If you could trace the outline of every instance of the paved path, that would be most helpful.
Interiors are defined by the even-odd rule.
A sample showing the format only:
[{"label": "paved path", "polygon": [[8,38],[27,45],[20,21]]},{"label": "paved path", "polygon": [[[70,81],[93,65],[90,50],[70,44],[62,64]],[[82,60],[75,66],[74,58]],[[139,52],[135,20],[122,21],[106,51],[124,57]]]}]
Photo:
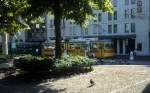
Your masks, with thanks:
[{"label": "paved path", "polygon": [[[150,61],[136,61],[132,60],[134,61],[128,60],[127,59],[125,64],[125,61],[124,63],[125,60],[122,60],[123,62],[122,61],[121,65],[150,65]],[[104,65],[120,65],[120,62],[119,63],[120,59],[113,59],[115,60],[108,59],[104,59],[103,62]],[[102,63],[97,63],[100,64]]]},{"label": "paved path", "polygon": [[[42,83],[34,81],[35,82],[31,82],[21,81],[17,79],[14,79],[14,77],[0,79],[0,93],[150,93],[150,67],[145,65],[96,65],[98,66],[94,66],[94,71],[93,71],[89,73],[72,76],[68,78],[63,78],[55,80],[51,79],[43,82]],[[90,78],[91,79],[95,82],[95,85],[91,86],[89,82]]]},{"label": "paved path", "polygon": [[150,61],[133,61],[135,60],[131,61],[130,60],[128,61],[132,66],[132,64],[135,65],[150,65]]},{"label": "paved path", "polygon": [[[53,82],[46,83],[45,85],[48,87],[49,86],[53,86],[50,88],[55,89],[67,89],[64,91],[59,93],[141,93],[145,90],[150,92],[148,84],[150,84],[150,74],[147,73],[150,73],[150,67],[145,66],[125,65],[100,65],[94,67],[94,71],[87,74],[80,75],[73,77],[65,79],[61,79]],[[92,79],[95,81],[95,85],[91,87],[89,87],[89,80]],[[146,87],[147,85],[148,87],[148,88]]]}]

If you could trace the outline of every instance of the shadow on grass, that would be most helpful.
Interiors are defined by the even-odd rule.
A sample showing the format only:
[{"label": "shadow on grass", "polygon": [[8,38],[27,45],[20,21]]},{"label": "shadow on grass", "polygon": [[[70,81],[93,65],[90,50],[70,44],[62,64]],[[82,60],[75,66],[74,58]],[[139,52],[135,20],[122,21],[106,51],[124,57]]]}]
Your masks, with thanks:
[{"label": "shadow on grass", "polygon": [[150,82],[144,89],[142,92],[143,93],[150,93]]}]

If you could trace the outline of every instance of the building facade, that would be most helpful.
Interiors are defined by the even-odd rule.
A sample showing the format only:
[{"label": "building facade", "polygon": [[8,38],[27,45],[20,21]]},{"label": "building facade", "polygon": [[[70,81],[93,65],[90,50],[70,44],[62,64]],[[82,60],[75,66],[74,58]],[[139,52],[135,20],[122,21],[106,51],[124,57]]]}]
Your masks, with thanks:
[{"label": "building facade", "polygon": [[[124,55],[129,54],[130,51],[136,51],[137,55],[150,55],[150,1],[148,0],[113,0],[114,12],[113,14],[105,13],[98,10],[95,10],[94,13],[96,17],[96,19],[94,20],[89,20],[89,22],[90,22],[88,27],[84,29],[80,27],[81,26],[75,24],[70,21],[65,20],[62,20],[62,27],[61,25],[62,31],[62,36],[64,39],[69,38],[67,39],[76,38],[89,38],[108,39],[112,39],[114,43],[114,45],[115,51],[117,55]],[[54,23],[53,17],[46,16],[46,26],[47,36],[47,40],[50,40],[55,37],[54,34],[54,28],[53,21]]]},{"label": "building facade", "polygon": [[[63,39],[86,38],[105,39],[109,39],[113,40],[116,55],[126,55],[130,53],[130,51],[136,51],[137,56],[138,55],[150,55],[150,0],[112,0],[112,1],[114,8],[114,13],[112,14],[104,12],[98,10],[94,10],[95,19],[93,20],[89,20],[89,24],[87,28],[81,28],[79,25],[75,24],[70,20],[63,19],[61,22],[61,26],[62,36]],[[41,42],[53,40],[55,38],[54,31],[54,17],[52,16],[48,16],[48,14],[45,18],[45,24],[38,25],[38,24],[31,29],[31,31],[27,32],[23,32],[17,35],[20,38],[17,38],[18,42],[20,41],[27,42]]]}]

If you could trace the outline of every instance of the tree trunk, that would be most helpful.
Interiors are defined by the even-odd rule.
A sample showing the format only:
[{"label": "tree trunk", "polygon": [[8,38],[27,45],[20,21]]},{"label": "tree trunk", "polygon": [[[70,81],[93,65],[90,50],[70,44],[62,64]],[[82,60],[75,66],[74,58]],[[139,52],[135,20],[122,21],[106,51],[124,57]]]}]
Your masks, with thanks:
[{"label": "tree trunk", "polygon": [[61,10],[59,4],[58,5],[55,9],[54,14],[54,18],[55,32],[55,58],[60,58],[62,56],[61,45]]},{"label": "tree trunk", "polygon": [[8,33],[7,32],[3,32],[2,35],[2,54],[4,55],[8,55]]}]

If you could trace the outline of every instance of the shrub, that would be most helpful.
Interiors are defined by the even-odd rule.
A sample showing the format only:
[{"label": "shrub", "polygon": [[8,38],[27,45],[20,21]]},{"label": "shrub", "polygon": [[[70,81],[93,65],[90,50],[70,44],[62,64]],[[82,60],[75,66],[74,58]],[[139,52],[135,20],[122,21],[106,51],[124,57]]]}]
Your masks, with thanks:
[{"label": "shrub", "polygon": [[74,73],[79,73],[88,72],[92,70],[92,65],[94,62],[95,61],[91,59],[86,57],[80,56],[72,56],[66,55],[61,58],[62,59],[57,59],[55,60],[50,58],[42,57],[38,57],[30,55],[24,55],[26,56],[22,56],[18,59],[15,59],[14,62],[14,66],[17,70],[18,68],[20,72],[27,73],[39,74],[40,72],[40,74],[44,72],[50,72],[49,74],[52,76],[67,75],[76,74]]},{"label": "shrub", "polygon": [[18,59],[15,59],[14,62],[14,66],[15,68],[20,70],[21,71],[29,73],[33,73],[46,72],[50,70],[53,66],[54,62],[51,58],[42,57],[38,57],[30,55],[24,55],[26,56],[22,56]]},{"label": "shrub", "polygon": [[12,56],[10,55],[0,55],[0,63],[8,62],[10,58],[11,60],[12,58]]},{"label": "shrub", "polygon": [[54,67],[56,67],[52,70],[56,73],[54,74],[70,74],[84,72],[91,71],[92,69],[92,67],[91,67],[94,62],[95,61],[91,59],[86,57],[80,56],[72,56],[67,55],[63,56],[61,59],[57,59],[55,62]]}]

